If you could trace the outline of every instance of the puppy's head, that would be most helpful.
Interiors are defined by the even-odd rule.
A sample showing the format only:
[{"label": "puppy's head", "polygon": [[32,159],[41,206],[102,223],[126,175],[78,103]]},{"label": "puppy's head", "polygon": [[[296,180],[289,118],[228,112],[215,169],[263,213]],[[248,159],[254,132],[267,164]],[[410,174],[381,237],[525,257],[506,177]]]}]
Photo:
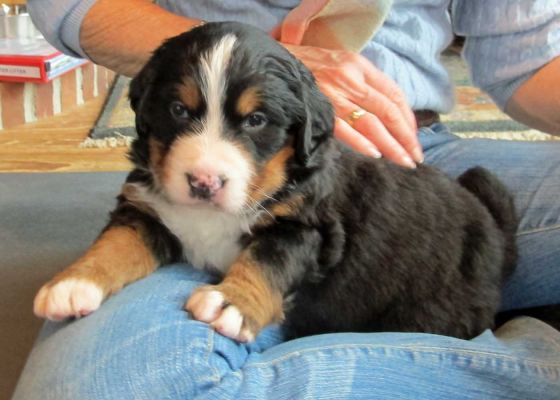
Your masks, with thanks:
[{"label": "puppy's head", "polygon": [[331,106],[318,89],[310,72],[286,50],[260,30],[237,23],[210,23],[164,42],[130,85],[130,101],[136,116],[136,125],[139,137],[132,147],[131,158],[137,166],[151,173],[154,186],[172,202],[184,205],[208,205],[233,213],[241,213],[272,196],[293,179],[290,175],[293,171],[310,170],[321,164],[322,144],[332,136],[334,115]]}]

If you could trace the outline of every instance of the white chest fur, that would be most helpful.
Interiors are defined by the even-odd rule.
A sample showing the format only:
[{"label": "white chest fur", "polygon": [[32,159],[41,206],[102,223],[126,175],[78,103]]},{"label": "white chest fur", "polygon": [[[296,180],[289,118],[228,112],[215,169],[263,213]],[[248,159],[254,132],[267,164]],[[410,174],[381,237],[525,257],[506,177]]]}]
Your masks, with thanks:
[{"label": "white chest fur", "polygon": [[225,273],[238,256],[241,250],[239,240],[242,235],[250,231],[250,221],[248,217],[240,216],[227,213],[212,207],[197,207],[178,205],[173,204],[158,196],[150,193],[143,187],[135,185],[135,199],[148,205],[156,212],[163,223],[180,241],[187,259],[195,267],[200,269],[207,268],[215,269]]}]

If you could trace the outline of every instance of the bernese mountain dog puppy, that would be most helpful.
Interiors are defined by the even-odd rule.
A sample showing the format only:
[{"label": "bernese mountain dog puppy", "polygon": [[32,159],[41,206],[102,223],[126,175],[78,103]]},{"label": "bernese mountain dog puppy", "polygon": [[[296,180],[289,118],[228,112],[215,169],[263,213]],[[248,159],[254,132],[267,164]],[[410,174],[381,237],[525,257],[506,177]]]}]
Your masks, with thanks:
[{"label": "bernese mountain dog puppy", "polygon": [[86,315],[98,308],[104,299],[127,284],[149,274],[162,264],[185,262],[221,276],[218,284],[199,287],[184,305],[194,319],[211,324],[219,333],[240,341],[250,341],[268,324],[282,322],[291,337],[330,332],[415,331],[470,338],[493,326],[494,317],[499,305],[502,282],[513,270],[516,260],[515,234],[517,223],[512,198],[502,184],[484,168],[471,168],[456,180],[425,164],[409,170],[385,160],[366,157],[347,148],[333,138],[334,110],[318,89],[310,72],[279,44],[254,27],[230,23],[208,23],[165,42],[131,83],[130,96],[138,134],[129,154],[135,167],[128,177],[106,228],[83,256],[39,290],[34,305],[36,315],[52,319]]}]

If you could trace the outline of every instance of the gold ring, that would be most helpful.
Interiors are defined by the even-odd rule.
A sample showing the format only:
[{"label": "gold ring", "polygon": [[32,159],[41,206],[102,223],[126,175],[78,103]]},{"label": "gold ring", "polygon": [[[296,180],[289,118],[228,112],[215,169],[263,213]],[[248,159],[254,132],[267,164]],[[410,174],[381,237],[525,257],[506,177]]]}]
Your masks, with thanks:
[{"label": "gold ring", "polygon": [[359,119],[364,115],[366,114],[366,111],[362,109],[357,109],[350,113],[350,114],[347,119],[349,123],[351,126]]}]

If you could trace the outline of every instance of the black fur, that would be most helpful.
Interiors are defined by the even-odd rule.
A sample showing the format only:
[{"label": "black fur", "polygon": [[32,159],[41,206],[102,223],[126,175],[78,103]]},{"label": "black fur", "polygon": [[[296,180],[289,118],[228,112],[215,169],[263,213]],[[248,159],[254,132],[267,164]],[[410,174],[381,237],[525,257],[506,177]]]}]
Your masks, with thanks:
[{"label": "black fur", "polygon": [[[138,168],[129,179],[150,184],[148,138],[153,135],[168,146],[185,129],[170,120],[159,105],[168,102],[169,86],[189,72],[201,54],[225,34],[234,32],[240,39],[228,71],[230,78],[227,99],[232,98],[250,83],[258,82],[263,87],[264,109],[271,121],[271,128],[258,137],[240,135],[236,139],[246,147],[257,161],[262,162],[271,157],[291,140],[296,153],[287,166],[288,178],[284,187],[272,195],[278,202],[300,195],[305,205],[294,215],[278,217],[272,225],[257,226],[243,242],[262,267],[269,281],[286,299],[286,326],[293,336],[342,331],[407,331],[428,332],[470,338],[493,326],[493,319],[500,302],[500,290],[503,280],[512,272],[516,259],[514,234],[517,224],[512,198],[498,180],[482,168],[471,169],[455,181],[433,168],[421,164],[415,170],[402,168],[387,161],[368,158],[347,149],[333,139],[334,114],[331,106],[318,89],[310,72],[284,49],[260,31],[237,23],[211,23],[166,42],[132,83],[130,93],[132,106],[135,110],[139,137],[132,149],[131,158]],[[127,214],[143,223],[153,250],[165,263],[183,258],[177,249],[178,241],[157,219],[137,216],[127,210]],[[229,127],[237,123],[233,105],[225,101]],[[198,110],[190,110],[194,119],[205,112],[203,103]],[[117,210],[113,217],[114,222],[123,220],[123,212]],[[262,206],[271,207],[275,202],[267,199]]]},{"label": "black fur", "polygon": [[[469,338],[492,326],[494,315],[499,305],[501,285],[505,276],[511,272],[515,258],[513,236],[502,230],[479,199],[433,168],[420,166],[415,170],[406,170],[386,162],[374,160],[342,151],[330,176],[335,176],[337,190],[317,201],[315,209],[306,206],[304,219],[339,221],[338,247],[343,247],[343,255],[334,254],[334,259],[342,259],[323,272],[323,280],[312,279],[296,290],[292,308],[286,318],[296,337],[320,332],[353,331],[420,331]],[[516,224],[509,195],[502,199],[503,215],[509,213],[507,222],[508,228]],[[504,194],[506,190],[493,178],[489,190]],[[478,184],[478,177],[473,177],[472,184]]]}]

